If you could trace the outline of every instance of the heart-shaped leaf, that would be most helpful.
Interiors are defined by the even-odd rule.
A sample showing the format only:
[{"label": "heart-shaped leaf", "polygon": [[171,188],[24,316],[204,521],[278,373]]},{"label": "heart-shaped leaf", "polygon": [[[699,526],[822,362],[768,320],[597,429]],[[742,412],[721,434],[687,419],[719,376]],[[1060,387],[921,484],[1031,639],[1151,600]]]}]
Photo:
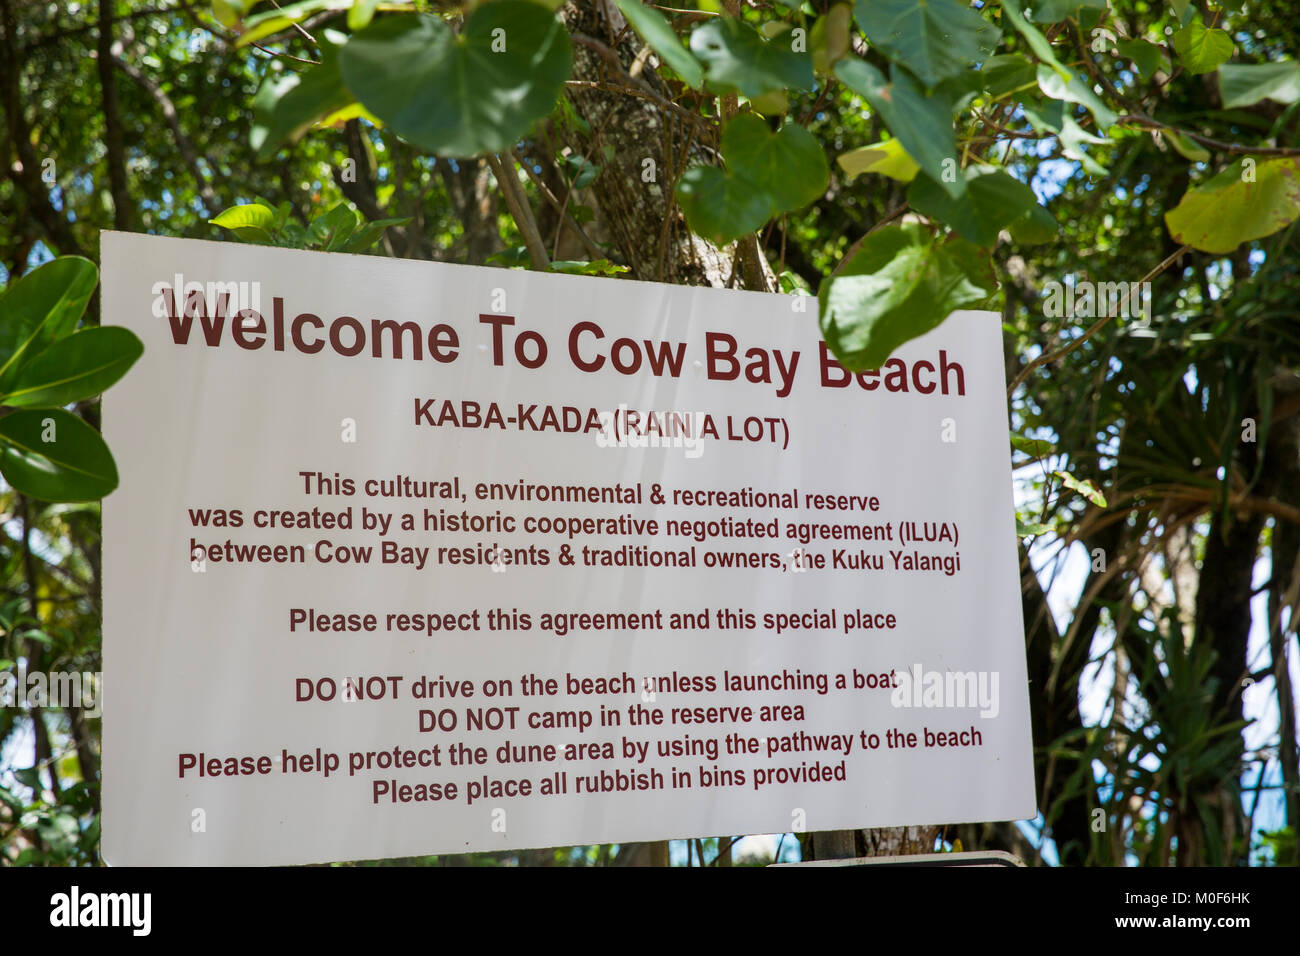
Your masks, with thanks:
[{"label": "heart-shaped leaf", "polygon": [[858,24],[871,43],[891,59],[904,65],[928,87],[967,71],[973,61],[984,59],[996,46],[1001,32],[967,4],[956,0],[856,0],[855,13]]},{"label": "heart-shaped leaf", "polygon": [[1212,72],[1231,57],[1234,49],[1233,41],[1227,32],[1216,28],[1207,28],[1199,15],[1194,15],[1186,26],[1174,33],[1172,45],[1190,74],[1200,74]]},{"label": "heart-shaped leaf", "polygon": [[560,21],[541,5],[523,0],[498,0],[475,7],[457,37],[440,17],[427,14],[407,14],[381,18],[351,38],[340,54],[340,69],[346,85],[362,104],[402,137],[431,152],[450,157],[467,157],[509,149],[537,120],[549,115],[569,75],[572,57],[569,39]]},{"label": "heart-shaped leaf", "polygon": [[746,180],[729,175],[717,167],[697,166],[687,169],[680,179],[676,191],[676,196],[693,231],[719,245],[725,244],[757,230],[771,217],[771,200]]},{"label": "heart-shaped leaf", "polygon": [[729,171],[753,184],[756,189],[769,197],[772,205],[771,215],[800,208],[817,199],[825,192],[829,179],[829,169],[823,150],[814,136],[795,122],[787,122],[774,134],[762,119],[750,112],[732,119],[724,129],[721,142],[723,155]]},{"label": "heart-shaped leaf", "polygon": [[821,332],[829,348],[845,368],[854,371],[880,368],[898,346],[939,326],[953,311],[983,302],[998,288],[985,252],[963,240],[936,241],[918,222],[887,226],[867,236],[858,251],[836,276],[823,283],[818,295]]}]

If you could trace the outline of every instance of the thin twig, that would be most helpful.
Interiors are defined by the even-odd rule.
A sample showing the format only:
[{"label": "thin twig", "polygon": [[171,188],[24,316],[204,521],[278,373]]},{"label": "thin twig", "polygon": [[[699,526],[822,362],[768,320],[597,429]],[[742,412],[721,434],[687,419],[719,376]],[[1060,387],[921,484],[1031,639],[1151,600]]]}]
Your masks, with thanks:
[{"label": "thin twig", "polygon": [[[1088,329],[1083,335],[1057,351],[1040,355],[1025,366],[1017,376],[1008,389],[1008,395],[1012,395],[1017,387],[1024,382],[1035,369],[1043,365],[1065,357],[1081,346],[1097,333],[1114,315],[1104,315]],[[1139,280],[1136,286],[1139,287],[1165,270],[1177,259],[1190,249],[1190,245],[1183,245]],[[1135,286],[1130,286],[1117,308],[1110,310],[1114,313],[1127,306]]]}]

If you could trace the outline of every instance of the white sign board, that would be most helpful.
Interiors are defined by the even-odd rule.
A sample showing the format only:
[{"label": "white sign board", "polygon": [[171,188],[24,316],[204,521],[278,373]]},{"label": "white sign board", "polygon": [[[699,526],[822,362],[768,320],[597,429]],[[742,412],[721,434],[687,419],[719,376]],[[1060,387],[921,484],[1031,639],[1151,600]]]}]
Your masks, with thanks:
[{"label": "white sign board", "polygon": [[278,864],[705,836],[1015,819],[1036,814],[999,317],[963,312],[900,350],[880,372],[851,377],[822,351],[813,299],[109,233],[103,235],[103,318],[141,337],[144,357],[104,398],[103,429],[119,466],[121,485],[104,503],[104,858],[112,864]]}]

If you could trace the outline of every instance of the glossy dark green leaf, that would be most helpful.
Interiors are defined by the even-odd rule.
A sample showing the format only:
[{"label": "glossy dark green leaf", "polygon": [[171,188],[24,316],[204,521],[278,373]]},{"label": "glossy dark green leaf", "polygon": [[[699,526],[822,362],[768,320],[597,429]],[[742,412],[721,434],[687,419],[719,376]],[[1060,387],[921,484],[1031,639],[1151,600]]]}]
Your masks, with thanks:
[{"label": "glossy dark green leaf", "polygon": [[98,282],[98,270],[94,263],[82,257],[64,256],[45,263],[21,278],[11,282],[0,300],[0,394],[8,390],[22,366],[52,342],[71,333],[79,321]]},{"label": "glossy dark green leaf", "polygon": [[78,417],[60,409],[24,409],[0,418],[0,473],[13,488],[34,498],[51,501],[84,501],[102,498],[118,485],[118,473],[111,454],[101,435]]},{"label": "glossy dark green leaf", "polygon": [[143,352],[143,345],[135,334],[122,327],[104,326],[83,329],[55,342],[22,367],[8,394],[0,395],[0,404],[18,407],[62,406],[98,395],[122,377]]},{"label": "glossy dark green leaf", "polygon": [[340,54],[341,75],[355,97],[390,128],[414,144],[442,156],[467,157],[509,149],[535,122],[551,112],[570,73],[572,54],[569,39],[560,21],[542,6],[522,0],[500,0],[475,7],[458,37],[439,16],[417,14],[382,17],[351,38]]}]

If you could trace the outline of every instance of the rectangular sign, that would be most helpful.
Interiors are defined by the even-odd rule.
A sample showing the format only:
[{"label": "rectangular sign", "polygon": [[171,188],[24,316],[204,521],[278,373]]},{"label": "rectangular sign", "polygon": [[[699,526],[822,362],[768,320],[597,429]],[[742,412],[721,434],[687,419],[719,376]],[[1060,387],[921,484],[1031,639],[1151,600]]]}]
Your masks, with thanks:
[{"label": "rectangular sign", "polygon": [[112,864],[278,864],[705,836],[1018,819],[1036,815],[999,317],[964,311],[899,350],[879,372],[849,375],[824,350],[812,299],[108,233],[103,234],[103,319],[141,337],[144,357],[104,398],[103,431],[120,467],[121,487],[104,501],[104,858]]}]

